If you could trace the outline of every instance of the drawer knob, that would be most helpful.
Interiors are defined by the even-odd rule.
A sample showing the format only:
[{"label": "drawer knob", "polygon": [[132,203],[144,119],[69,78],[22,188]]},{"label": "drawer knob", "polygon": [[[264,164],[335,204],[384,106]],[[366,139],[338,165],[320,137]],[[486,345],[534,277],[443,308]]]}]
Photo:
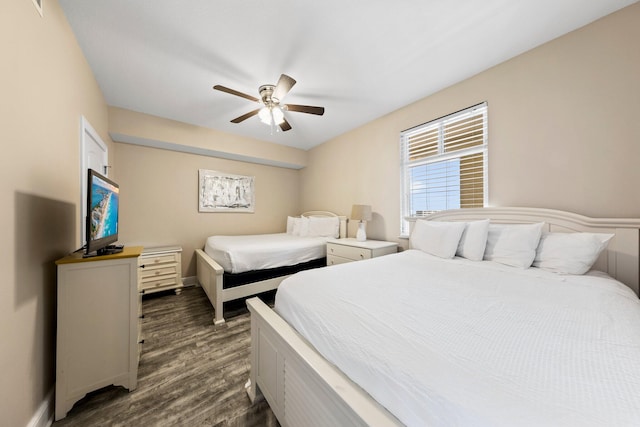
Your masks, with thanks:
[{"label": "drawer knob", "polygon": [[155,258],[154,263],[159,263],[160,261],[160,259],[156,259]]},{"label": "drawer knob", "polygon": [[360,258],[363,259],[364,259],[364,255],[362,254],[360,254]]},{"label": "drawer knob", "polygon": [[154,273],[156,276],[160,274],[160,271],[157,271]]}]

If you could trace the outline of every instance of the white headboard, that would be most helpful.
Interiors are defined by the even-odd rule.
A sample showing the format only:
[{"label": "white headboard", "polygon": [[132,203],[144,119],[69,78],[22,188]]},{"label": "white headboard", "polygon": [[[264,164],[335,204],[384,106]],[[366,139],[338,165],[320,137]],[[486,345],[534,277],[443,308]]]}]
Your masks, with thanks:
[{"label": "white headboard", "polygon": [[309,211],[301,214],[301,216],[308,217],[338,217],[340,221],[340,225],[339,232],[340,238],[345,238],[347,235],[347,222],[348,220],[346,216],[341,216],[331,212],[327,211]]},{"label": "white headboard", "polygon": [[544,232],[586,232],[609,233],[614,234],[614,238],[609,242],[608,248],[601,255],[594,265],[594,269],[606,272],[611,276],[631,288],[635,293],[639,295],[640,281],[640,219],[592,218],[569,212],[538,208],[529,208],[498,207],[494,208],[461,209],[441,211],[427,216],[425,220],[470,221],[474,220],[489,219],[495,223],[528,223],[545,222]]}]

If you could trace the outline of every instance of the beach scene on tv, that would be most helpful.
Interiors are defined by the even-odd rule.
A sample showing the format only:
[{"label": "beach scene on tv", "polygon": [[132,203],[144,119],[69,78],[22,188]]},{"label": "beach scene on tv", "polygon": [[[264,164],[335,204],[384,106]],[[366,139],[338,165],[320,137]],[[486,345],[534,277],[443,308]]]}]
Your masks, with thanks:
[{"label": "beach scene on tv", "polygon": [[92,240],[103,238],[117,233],[118,221],[118,188],[98,178],[94,178],[92,184],[92,194],[90,218],[90,235]]}]

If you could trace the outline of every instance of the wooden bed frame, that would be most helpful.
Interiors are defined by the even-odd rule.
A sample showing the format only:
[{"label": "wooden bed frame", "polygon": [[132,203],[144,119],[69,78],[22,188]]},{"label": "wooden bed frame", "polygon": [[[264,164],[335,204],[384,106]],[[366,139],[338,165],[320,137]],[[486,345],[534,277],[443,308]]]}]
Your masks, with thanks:
[{"label": "wooden bed frame", "polygon": [[[290,275],[286,275],[228,288],[224,289],[224,269],[202,249],[195,249],[196,259],[197,278],[198,282],[205,292],[214,308],[214,316],[213,321],[216,325],[224,323],[224,310],[223,306],[224,302],[244,298],[277,288],[281,281]],[[308,217],[337,217],[340,221],[340,226],[339,230],[340,238],[346,237],[347,231],[347,218],[327,211],[311,211],[302,213],[301,216]]]},{"label": "wooden bed frame", "polygon": [[[251,314],[251,372],[247,387],[247,392],[252,402],[264,396],[283,427],[337,425],[362,426],[402,426],[397,419],[334,366],[317,353],[313,347],[269,307],[256,297],[246,301]],[[490,218],[494,223],[527,223],[546,222],[545,231],[560,232],[586,232],[613,233],[614,237],[593,268],[605,272],[625,284],[638,294],[640,273],[640,219],[607,219],[591,218],[563,211],[533,208],[483,208],[441,211],[424,219],[432,220],[470,221]]]}]

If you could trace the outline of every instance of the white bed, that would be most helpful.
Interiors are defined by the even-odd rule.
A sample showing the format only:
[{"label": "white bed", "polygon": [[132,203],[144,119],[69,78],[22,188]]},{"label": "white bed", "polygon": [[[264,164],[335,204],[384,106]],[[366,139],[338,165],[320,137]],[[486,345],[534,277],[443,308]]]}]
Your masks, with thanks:
[{"label": "white bed", "polygon": [[230,236],[211,236],[206,240],[204,252],[217,262],[226,272],[236,274],[251,271],[275,268],[298,264],[326,257],[326,242],[330,237],[302,237],[286,233],[271,234]]},{"label": "white bed", "polygon": [[[317,261],[326,257],[326,242],[329,237],[314,237],[294,235],[287,233],[237,236],[212,236],[206,239],[205,248],[195,250],[196,258],[197,278],[214,308],[214,324],[224,323],[224,302],[240,299],[277,288],[280,282],[289,275],[288,271],[294,266],[319,265]],[[347,218],[327,211],[310,211],[302,214],[302,218],[314,219],[335,218],[338,222],[338,237],[345,237],[347,230]],[[250,283],[230,287],[225,285],[225,273],[229,281],[240,277],[244,283],[249,276]],[[260,271],[268,271],[267,279],[260,277]],[[274,269],[283,268],[282,273]]]},{"label": "white bed", "polygon": [[533,223],[544,221],[546,231],[611,233],[615,235],[594,266],[604,273],[592,272],[585,275],[561,275],[537,268],[521,269],[489,261],[445,260],[414,250],[366,261],[296,274],[281,285],[276,298],[276,312],[254,298],[247,302],[252,313],[252,365],[249,395],[254,400],[258,391],[263,393],[282,425],[640,425],[640,304],[637,298],[639,267],[638,260],[640,220],[592,219],[564,212],[524,208],[445,211],[429,219],[470,221],[488,218],[501,223]]}]

